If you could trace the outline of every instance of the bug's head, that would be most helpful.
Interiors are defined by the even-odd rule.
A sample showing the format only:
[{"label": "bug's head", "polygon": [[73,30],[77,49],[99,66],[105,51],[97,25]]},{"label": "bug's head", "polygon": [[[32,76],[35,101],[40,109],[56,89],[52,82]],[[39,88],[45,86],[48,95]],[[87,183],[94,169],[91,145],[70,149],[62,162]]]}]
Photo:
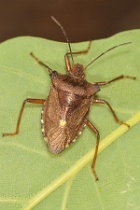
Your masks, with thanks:
[{"label": "bug's head", "polygon": [[71,76],[76,79],[80,80],[84,80],[85,78],[84,68],[83,65],[79,64],[74,64],[70,72]]}]

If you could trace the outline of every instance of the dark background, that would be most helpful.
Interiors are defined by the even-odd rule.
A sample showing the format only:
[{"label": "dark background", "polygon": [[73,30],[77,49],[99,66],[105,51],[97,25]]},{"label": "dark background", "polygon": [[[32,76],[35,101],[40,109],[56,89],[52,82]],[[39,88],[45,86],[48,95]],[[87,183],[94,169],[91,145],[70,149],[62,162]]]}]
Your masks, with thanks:
[{"label": "dark background", "polygon": [[108,37],[118,32],[131,29],[140,28],[140,0],[74,0],[3,0],[5,1],[0,0],[0,42],[13,37],[26,35],[43,37],[48,39],[62,41],[66,42],[59,27],[51,20],[50,16],[52,15],[56,17],[61,23],[64,27],[67,32],[69,38],[71,42],[78,42],[93,39],[91,40]]}]

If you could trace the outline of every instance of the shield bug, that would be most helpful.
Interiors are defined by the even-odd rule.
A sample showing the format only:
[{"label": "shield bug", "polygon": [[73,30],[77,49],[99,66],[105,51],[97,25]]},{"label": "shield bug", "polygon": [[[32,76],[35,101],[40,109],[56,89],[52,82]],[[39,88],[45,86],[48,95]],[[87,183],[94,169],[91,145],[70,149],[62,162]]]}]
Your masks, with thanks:
[{"label": "shield bug", "polygon": [[[53,70],[36,57],[32,52],[31,55],[38,63],[47,69],[51,79],[51,85],[49,94],[47,99],[37,99],[27,98],[23,103],[19,115],[15,132],[13,133],[4,133],[3,136],[13,136],[18,134],[22,115],[26,103],[40,104],[44,105],[41,114],[41,122],[42,132],[45,140],[48,146],[49,151],[55,154],[62,152],[66,148],[80,135],[86,125],[93,131],[96,136],[96,142],[95,151],[91,167],[96,180],[99,180],[95,172],[95,163],[96,161],[100,137],[99,132],[96,128],[88,118],[89,111],[92,104],[105,104],[110,110],[116,122],[120,124],[124,124],[128,127],[130,126],[119,119],[110,105],[107,101],[95,97],[97,92],[100,91],[100,87],[125,78],[131,79],[135,79],[135,77],[125,75],[121,75],[109,81],[97,82],[90,83],[86,80],[85,75],[85,70],[94,62],[106,53],[118,47],[132,43],[130,42],[124,43],[112,47],[107,50],[94,59],[85,67],[79,63],[75,64],[74,63],[73,55],[78,54],[85,54],[89,52],[91,45],[90,41],[87,50],[76,52],[72,52],[70,43],[66,33],[64,29],[60,23],[53,17],[52,18],[61,29],[67,41],[69,48],[69,52],[64,55],[66,66],[67,74],[63,75],[58,72]],[[70,63],[70,56],[72,61]]]}]

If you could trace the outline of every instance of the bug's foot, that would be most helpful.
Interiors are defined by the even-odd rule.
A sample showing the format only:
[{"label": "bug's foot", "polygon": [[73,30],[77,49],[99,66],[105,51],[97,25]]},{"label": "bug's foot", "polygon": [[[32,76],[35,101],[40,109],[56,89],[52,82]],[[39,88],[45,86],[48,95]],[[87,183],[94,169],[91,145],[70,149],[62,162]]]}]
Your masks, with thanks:
[{"label": "bug's foot", "polygon": [[136,78],[137,77],[133,76],[124,75],[124,79],[125,78],[136,80]]},{"label": "bug's foot", "polygon": [[126,123],[123,122],[122,124],[123,124],[129,128],[130,128],[130,125]]},{"label": "bug's foot", "polygon": [[95,181],[98,181],[99,179],[94,169],[95,168],[91,168],[95,178]]},{"label": "bug's foot", "polygon": [[122,124],[128,127],[129,129],[130,127],[130,125],[122,121],[117,121],[121,126]]},{"label": "bug's foot", "polygon": [[3,132],[2,137],[9,136],[14,136],[18,134],[17,132],[13,133],[4,133]]}]

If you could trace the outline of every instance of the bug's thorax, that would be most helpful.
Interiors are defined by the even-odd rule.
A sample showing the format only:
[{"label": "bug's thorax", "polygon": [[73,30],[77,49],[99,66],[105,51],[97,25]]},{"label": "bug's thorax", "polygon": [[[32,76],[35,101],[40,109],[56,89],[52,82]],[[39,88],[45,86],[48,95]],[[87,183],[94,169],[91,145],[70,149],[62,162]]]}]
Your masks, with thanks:
[{"label": "bug's thorax", "polygon": [[100,90],[99,85],[90,83],[85,79],[84,68],[81,64],[75,64],[69,73],[64,75],[57,72],[58,71],[53,71],[50,75],[51,77],[52,85],[58,92],[62,91],[68,94],[75,95],[81,97],[81,99],[87,98],[87,99],[91,98],[94,94]]}]

